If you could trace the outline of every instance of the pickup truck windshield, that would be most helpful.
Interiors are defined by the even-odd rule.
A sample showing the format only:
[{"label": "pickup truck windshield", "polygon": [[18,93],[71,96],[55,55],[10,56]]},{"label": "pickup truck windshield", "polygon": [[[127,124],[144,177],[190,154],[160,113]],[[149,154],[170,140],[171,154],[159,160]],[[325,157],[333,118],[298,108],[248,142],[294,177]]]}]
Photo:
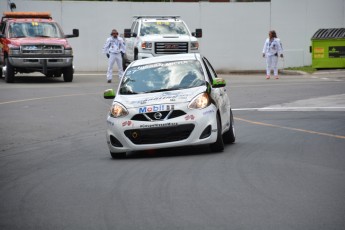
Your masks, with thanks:
[{"label": "pickup truck windshield", "polygon": [[62,38],[63,36],[59,28],[55,23],[51,22],[39,22],[33,21],[31,22],[19,22],[11,23],[9,26],[9,37],[11,38],[32,37],[45,37],[58,38]]},{"label": "pickup truck windshield", "polygon": [[189,34],[188,30],[183,22],[175,22],[161,21],[158,21],[154,22],[143,22],[140,31],[140,35],[142,36],[156,34],[172,34],[185,35],[189,35]]},{"label": "pickup truck windshield", "polygon": [[205,85],[205,80],[203,72],[201,65],[198,61],[176,61],[172,62],[156,63],[152,64],[132,67],[128,69],[123,77],[120,87],[120,94],[131,94],[152,93],[156,92],[178,90],[182,89],[186,89],[200,86]]}]

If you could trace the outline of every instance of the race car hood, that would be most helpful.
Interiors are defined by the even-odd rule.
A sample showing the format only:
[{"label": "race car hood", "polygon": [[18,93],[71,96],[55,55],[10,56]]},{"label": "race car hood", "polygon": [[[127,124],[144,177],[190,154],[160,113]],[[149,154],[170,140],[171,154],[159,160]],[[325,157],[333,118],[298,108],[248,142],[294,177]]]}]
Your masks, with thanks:
[{"label": "race car hood", "polygon": [[174,104],[185,103],[189,102],[196,96],[201,93],[206,91],[206,86],[202,86],[191,89],[178,90],[144,94],[130,95],[116,95],[115,101],[119,102],[124,105],[128,108],[132,108],[141,107],[144,105],[153,105],[170,104]]},{"label": "race car hood", "polygon": [[47,38],[29,37],[25,37],[23,38],[13,38],[9,39],[11,44],[16,46],[27,45],[32,45],[42,44],[53,45],[51,44],[58,45],[63,45],[64,47],[68,47],[70,46],[66,39],[62,38]]},{"label": "race car hood", "polygon": [[158,42],[182,42],[197,41],[197,39],[195,37],[187,35],[169,34],[160,35],[162,34],[157,34],[155,35],[146,35],[142,37],[141,36],[142,41],[149,42],[147,41]]}]

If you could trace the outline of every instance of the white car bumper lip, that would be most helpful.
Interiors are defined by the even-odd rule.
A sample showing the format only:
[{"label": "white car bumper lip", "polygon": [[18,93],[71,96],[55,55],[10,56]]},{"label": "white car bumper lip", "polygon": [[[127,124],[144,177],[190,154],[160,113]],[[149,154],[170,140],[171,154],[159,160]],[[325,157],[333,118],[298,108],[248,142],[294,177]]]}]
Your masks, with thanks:
[{"label": "white car bumper lip", "polygon": [[198,145],[214,143],[217,138],[216,106],[212,105],[202,110],[190,110],[191,112],[182,116],[175,118],[162,121],[137,121],[129,120],[128,117],[124,118],[116,118],[108,117],[107,121],[108,125],[106,136],[107,136],[107,141],[110,152],[124,152],[164,148]]}]

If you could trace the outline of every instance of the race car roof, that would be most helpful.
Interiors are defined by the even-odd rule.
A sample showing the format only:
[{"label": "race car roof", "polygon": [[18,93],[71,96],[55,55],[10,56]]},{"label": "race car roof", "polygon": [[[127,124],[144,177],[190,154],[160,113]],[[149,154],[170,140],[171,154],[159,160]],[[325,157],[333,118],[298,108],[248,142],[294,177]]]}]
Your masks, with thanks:
[{"label": "race car roof", "polygon": [[134,62],[133,62],[132,66],[139,66],[144,65],[157,63],[164,62],[176,61],[195,60],[201,60],[201,55],[198,53],[189,53],[185,54],[181,54],[165,55],[149,58],[141,59],[137,60]]}]

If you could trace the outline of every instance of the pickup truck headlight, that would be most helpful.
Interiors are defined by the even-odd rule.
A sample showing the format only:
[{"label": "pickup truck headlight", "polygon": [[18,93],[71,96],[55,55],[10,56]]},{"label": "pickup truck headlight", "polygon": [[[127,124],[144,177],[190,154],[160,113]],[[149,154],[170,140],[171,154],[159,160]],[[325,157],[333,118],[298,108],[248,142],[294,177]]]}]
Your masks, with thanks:
[{"label": "pickup truck headlight", "polygon": [[127,110],[124,106],[119,103],[115,102],[111,107],[110,109],[110,113],[111,117],[117,118],[120,117],[128,115],[128,111]]},{"label": "pickup truck headlight", "polygon": [[191,50],[198,50],[199,46],[199,44],[196,40],[195,42],[191,42]]},{"label": "pickup truck headlight", "polygon": [[202,109],[208,107],[211,103],[211,102],[210,98],[208,94],[204,92],[198,95],[189,103],[188,108],[191,109]]},{"label": "pickup truck headlight", "polygon": [[65,54],[66,55],[72,55],[73,54],[73,50],[71,48],[67,48],[67,50],[66,48],[64,52]]},{"label": "pickup truck headlight", "polygon": [[19,55],[20,53],[20,48],[15,46],[11,47],[10,46],[9,53],[11,55]]},{"label": "pickup truck headlight", "polygon": [[152,49],[152,42],[142,42],[141,47],[143,49]]}]

